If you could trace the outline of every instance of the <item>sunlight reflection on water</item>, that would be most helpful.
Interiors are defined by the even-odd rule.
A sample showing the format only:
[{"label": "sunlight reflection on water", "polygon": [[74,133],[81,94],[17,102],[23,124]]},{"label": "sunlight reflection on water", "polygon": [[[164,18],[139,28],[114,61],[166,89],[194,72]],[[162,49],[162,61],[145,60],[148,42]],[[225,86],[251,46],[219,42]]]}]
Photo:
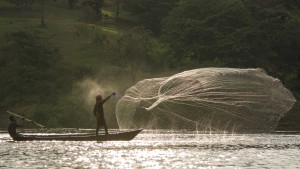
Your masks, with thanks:
[{"label": "sunlight reflection on water", "polygon": [[181,168],[281,168],[297,168],[300,163],[300,135],[276,134],[249,134],[245,135],[231,134],[201,134],[197,135],[180,131],[176,132],[160,131],[144,131],[133,140],[128,142],[101,142],[41,141],[15,142],[9,138],[8,134],[0,133],[0,143],[1,147],[0,154],[0,168]]}]

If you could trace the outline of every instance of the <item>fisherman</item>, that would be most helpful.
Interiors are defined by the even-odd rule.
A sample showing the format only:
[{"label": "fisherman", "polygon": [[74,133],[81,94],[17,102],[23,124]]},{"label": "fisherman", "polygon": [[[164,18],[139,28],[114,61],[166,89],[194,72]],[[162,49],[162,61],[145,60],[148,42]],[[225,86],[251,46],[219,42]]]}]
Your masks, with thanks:
[{"label": "fisherman", "polygon": [[[21,137],[22,135],[18,133],[17,132],[16,130],[18,126],[19,127],[23,126],[21,124],[17,124],[17,123],[13,115],[10,115],[9,118],[10,121],[8,127],[8,131],[9,135],[13,138]],[[22,120],[24,121],[24,117]]]},{"label": "fisherman", "polygon": [[102,95],[97,95],[96,98],[96,102],[94,106],[93,113],[96,118],[97,121],[96,126],[97,126],[96,129],[96,136],[98,136],[99,127],[102,126],[104,126],[105,132],[107,136],[108,132],[107,125],[105,120],[104,113],[103,104],[111,98],[111,96],[115,95],[117,93],[113,92],[112,94],[104,99],[102,99]]}]

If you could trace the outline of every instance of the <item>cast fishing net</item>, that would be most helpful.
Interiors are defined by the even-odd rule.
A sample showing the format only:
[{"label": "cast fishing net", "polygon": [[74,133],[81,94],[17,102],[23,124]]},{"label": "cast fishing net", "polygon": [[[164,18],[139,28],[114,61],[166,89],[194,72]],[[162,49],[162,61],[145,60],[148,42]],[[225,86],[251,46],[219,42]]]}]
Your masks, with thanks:
[{"label": "cast fishing net", "polygon": [[264,70],[260,69],[211,68],[203,68],[183,72],[169,77],[166,77],[142,80],[127,90],[125,94],[118,102],[116,108],[116,112],[118,123],[120,128],[137,128],[160,129],[189,129],[238,132],[271,131],[276,125],[279,119],[289,110],[290,110],[295,102],[295,99],[290,91],[283,86],[281,82],[277,79],[267,75]]}]

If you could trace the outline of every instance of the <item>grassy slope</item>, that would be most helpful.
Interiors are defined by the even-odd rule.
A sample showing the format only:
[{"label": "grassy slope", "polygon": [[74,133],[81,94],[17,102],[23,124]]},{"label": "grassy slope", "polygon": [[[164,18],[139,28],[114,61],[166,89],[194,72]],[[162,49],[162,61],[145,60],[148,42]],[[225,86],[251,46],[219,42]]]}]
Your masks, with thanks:
[{"label": "grassy slope", "polygon": [[[101,52],[101,47],[91,44],[94,37],[98,32],[102,32],[105,36],[110,37],[120,34],[128,29],[129,29],[126,22],[120,22],[116,23],[114,19],[107,19],[100,23],[92,24],[81,22],[80,19],[83,15],[84,9],[76,9],[72,10],[68,9],[68,4],[64,1],[56,1],[58,2],[47,1],[45,8],[45,19],[47,27],[45,30],[52,36],[52,43],[59,48],[60,52],[64,57],[68,64],[72,64],[77,67],[82,67],[90,69],[95,72],[100,71],[101,59],[98,57],[104,57],[105,53]],[[4,1],[0,1],[0,40],[2,40],[5,33],[17,31],[28,28],[34,27],[39,28],[40,22],[40,8],[39,3],[35,3],[34,5],[30,6],[24,12],[18,7],[13,4],[8,3]],[[84,30],[80,36],[75,35],[77,31],[83,28]],[[114,15],[110,10],[103,11],[109,15]]]},{"label": "grassy slope", "polygon": [[[46,1],[45,8],[45,19],[47,27],[44,30],[51,35],[51,41],[59,50],[65,61],[67,69],[69,67],[80,69],[87,69],[96,74],[104,70],[105,74],[109,74],[114,69],[103,63],[103,58],[109,57],[109,51],[101,49],[101,45],[96,45],[92,44],[93,37],[100,33],[111,39],[125,32],[131,28],[133,21],[129,19],[127,23],[126,17],[129,18],[128,15],[117,22],[113,19],[107,19],[97,23],[91,24],[80,21],[80,19],[83,15],[84,9],[76,9],[72,10],[68,9],[68,5],[67,1],[58,1],[54,2],[50,1]],[[25,12],[15,5],[4,1],[0,0],[0,44],[6,34],[30,28],[35,28],[40,29],[40,7],[38,2],[28,7]],[[84,28],[83,34],[82,32],[79,37],[76,34],[79,28]],[[110,17],[114,14],[108,9],[104,10]],[[0,124],[6,124],[5,122]]]}]

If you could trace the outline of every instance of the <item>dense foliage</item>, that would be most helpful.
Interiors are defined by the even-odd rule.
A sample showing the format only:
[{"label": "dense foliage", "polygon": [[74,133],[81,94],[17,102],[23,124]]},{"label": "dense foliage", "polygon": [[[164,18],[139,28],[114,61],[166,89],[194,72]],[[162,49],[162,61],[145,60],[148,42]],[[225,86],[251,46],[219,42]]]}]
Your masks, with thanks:
[{"label": "dense foliage", "polygon": [[299,63],[295,62],[300,54],[298,48],[300,43],[298,38],[300,34],[299,29],[299,17],[280,4],[272,6],[263,7],[258,4],[254,6],[241,1],[223,1],[217,0],[209,1],[205,0],[199,1],[181,1],[180,5],[172,11],[166,19],[164,27],[164,32],[165,38],[170,47],[170,53],[173,53],[173,65],[176,66],[183,64],[186,59],[190,60],[198,65],[208,62],[213,66],[216,61],[225,66],[234,67],[261,67],[270,73],[285,80],[285,82],[292,84],[297,76]]},{"label": "dense foliage", "polygon": [[1,105],[7,108],[15,106],[26,107],[31,109],[34,109],[36,105],[48,104],[49,106],[57,103],[58,96],[69,92],[68,88],[71,84],[70,78],[61,75],[69,73],[63,66],[58,50],[49,44],[47,39],[49,38],[46,32],[39,30],[33,30],[24,30],[7,34],[4,42],[0,47],[0,66],[1,64],[0,73],[0,96]]},{"label": "dense foliage", "polygon": [[0,78],[6,80],[1,80],[1,102],[9,105],[14,104],[19,102],[30,101],[48,102],[51,101],[51,97],[57,92],[55,89],[59,83],[57,78],[59,57],[57,49],[51,48],[43,36],[44,34],[40,31],[20,31],[9,34],[5,37],[5,43],[1,47],[0,61],[1,65]]},{"label": "dense foliage", "polygon": [[[164,39],[169,47],[170,66],[175,69],[184,69],[196,67],[215,66],[238,67],[242,68],[255,67],[259,67],[265,69],[269,74],[282,80],[287,87],[292,90],[296,97],[299,98],[300,66],[300,53],[299,49],[300,45],[300,24],[299,5],[299,1],[283,1],[279,0],[261,1],[244,0],[244,1],[229,0],[225,1],[219,0],[182,0],[177,7],[172,10],[165,20],[163,27],[163,31]],[[293,112],[295,115],[299,110],[299,104],[297,103]]]},{"label": "dense foliage", "polygon": [[139,23],[141,24],[152,31],[153,33],[157,35],[161,33],[161,27],[162,21],[168,14],[170,10],[172,10],[179,0],[162,0],[164,1],[158,0],[125,0],[125,9],[126,9],[139,18]]},{"label": "dense foliage", "polygon": [[[140,79],[172,74],[180,71],[204,67],[215,67],[262,68],[269,74],[280,79],[294,94],[296,98],[300,98],[300,11],[300,0],[167,0],[90,0],[80,1],[67,0],[65,1],[45,1],[46,16],[52,17],[49,28],[42,30],[23,29],[14,31],[1,29],[6,35],[0,42],[0,104],[6,108],[21,108],[28,107],[35,119],[57,126],[89,126],[79,120],[91,122],[86,115],[81,113],[90,111],[85,102],[82,91],[77,85],[86,76],[102,84],[114,85],[118,90],[123,92]],[[281,126],[287,128],[300,129],[300,106],[297,102],[293,110],[284,117]],[[28,13],[33,12],[38,3],[34,3]],[[64,41],[63,45],[52,45],[50,41],[60,43]],[[57,32],[50,32],[56,29],[61,29],[63,33]],[[72,14],[59,13],[64,9]],[[34,14],[26,14],[29,21]],[[60,23],[60,18],[67,18]],[[9,1],[14,3],[26,1]],[[48,37],[52,33],[54,38]],[[52,6],[46,6],[51,2]],[[59,27],[52,29],[54,25]],[[63,63],[63,59],[68,62]],[[12,20],[10,24],[16,21]],[[9,15],[8,11],[5,16]],[[35,19],[39,19],[39,15]]]}]

